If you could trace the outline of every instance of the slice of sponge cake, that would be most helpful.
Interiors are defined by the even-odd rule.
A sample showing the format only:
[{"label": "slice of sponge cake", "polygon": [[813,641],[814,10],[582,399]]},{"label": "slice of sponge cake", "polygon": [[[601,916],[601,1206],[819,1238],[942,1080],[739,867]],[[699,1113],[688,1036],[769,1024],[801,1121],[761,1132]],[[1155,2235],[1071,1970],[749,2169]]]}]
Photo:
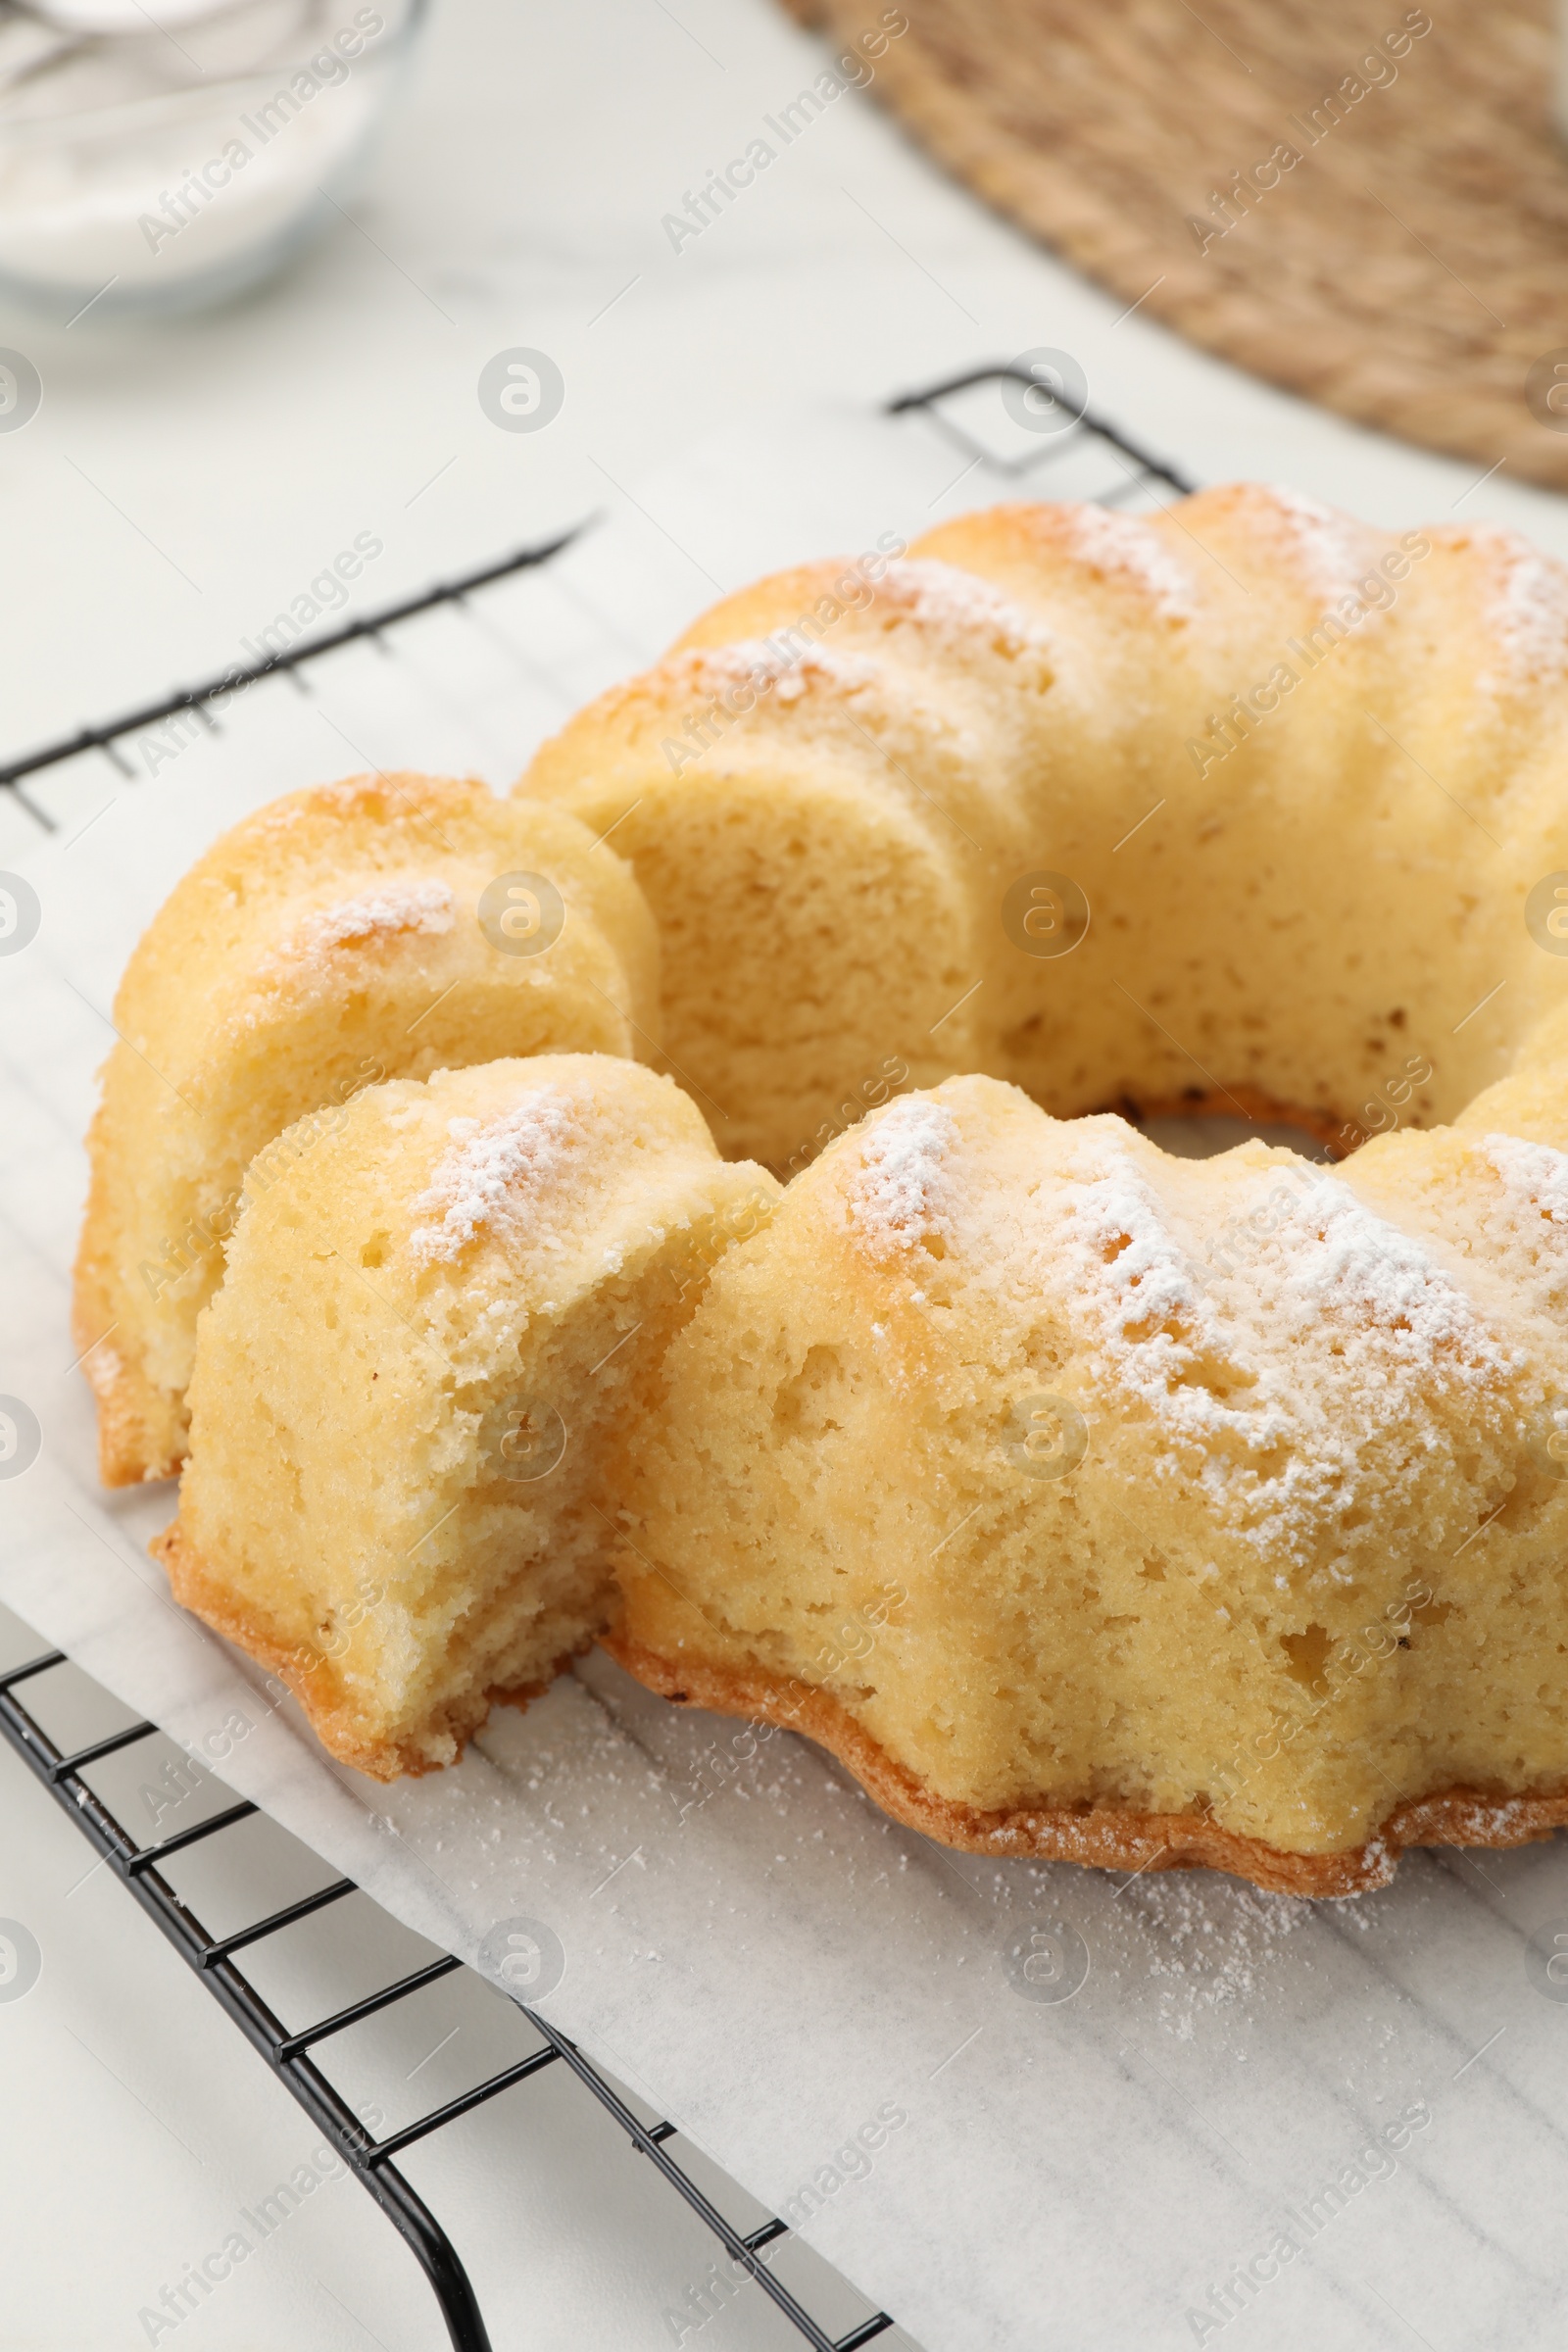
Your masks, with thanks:
[{"label": "slice of sponge cake", "polygon": [[451,1762],[497,1697],[527,1697],[612,1620],[616,1497],[602,1485],[619,1426],[647,1411],[667,1342],[695,1309],[715,1259],[767,1216],[778,1186],[758,1166],[720,1161],[701,1115],[670,1080],[612,1056],[567,1054],[507,1061],[370,1088],[351,1102],[339,1130],[314,1141],[308,1123],[281,1138],[277,1179],[248,1202],[229,1248],[227,1278],[201,1319],[190,1401],[193,1440],[176,1522],[157,1544],[177,1598],[287,1679],[336,1755],[382,1779]]}]

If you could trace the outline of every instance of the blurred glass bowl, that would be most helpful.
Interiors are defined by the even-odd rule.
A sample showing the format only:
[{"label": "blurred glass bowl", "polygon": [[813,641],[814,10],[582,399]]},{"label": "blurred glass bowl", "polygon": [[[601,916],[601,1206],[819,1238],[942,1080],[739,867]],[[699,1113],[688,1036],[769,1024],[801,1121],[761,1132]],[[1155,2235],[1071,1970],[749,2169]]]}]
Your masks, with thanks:
[{"label": "blurred glass bowl", "polygon": [[130,33],[88,34],[15,7],[0,9],[0,288],[64,313],[186,309],[226,298],[275,270],[324,220],[365,157],[425,10],[423,0],[245,0],[198,19]]}]

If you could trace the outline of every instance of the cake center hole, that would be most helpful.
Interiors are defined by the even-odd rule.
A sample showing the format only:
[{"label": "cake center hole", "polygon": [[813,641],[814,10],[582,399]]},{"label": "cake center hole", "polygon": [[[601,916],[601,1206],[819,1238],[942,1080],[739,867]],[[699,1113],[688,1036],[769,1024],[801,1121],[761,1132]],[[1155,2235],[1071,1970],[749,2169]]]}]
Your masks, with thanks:
[{"label": "cake center hole", "polygon": [[1335,1155],[1306,1128],[1279,1120],[1257,1122],[1230,1115],[1201,1114],[1190,1116],[1153,1116],[1143,1122],[1141,1131],[1160,1149],[1173,1155],[1194,1158],[1213,1157],[1252,1139],[1289,1151],[1307,1161],[1333,1164]]}]

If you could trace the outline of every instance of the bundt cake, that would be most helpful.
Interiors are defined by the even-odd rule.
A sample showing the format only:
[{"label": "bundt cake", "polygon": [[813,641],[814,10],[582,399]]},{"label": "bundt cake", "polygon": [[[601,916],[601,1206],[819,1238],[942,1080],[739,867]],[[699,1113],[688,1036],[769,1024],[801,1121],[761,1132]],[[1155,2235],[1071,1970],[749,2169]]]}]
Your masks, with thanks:
[{"label": "bundt cake", "polygon": [[[450,1758],[495,1694],[526,1692],[595,1636],[669,1696],[793,1724],[837,1751],[892,1812],[957,1845],[1147,1868],[1206,1861],[1298,1892],[1346,1893],[1383,1879],[1406,1843],[1517,1843],[1568,1816],[1568,577],[1506,533],[1449,527],[1386,535],[1280,491],[1207,492],[1148,522],[1066,507],[1000,509],[852,565],[804,567],[724,602],[654,671],[599,701],[539,754],[520,788],[623,854],[647,904],[602,846],[558,873],[579,947],[603,1032],[571,1042],[662,1055],[682,1086],[604,1054],[424,1072],[504,1050],[459,994],[411,1077],[354,981],[330,997],[347,1058],[288,1107],[291,1019],[219,1054],[216,1096],[276,1103],[268,1136],[349,1081],[340,1117],[288,1129],[227,1245],[228,1274],[196,1326],[191,1459],[165,1552],[178,1596],[292,1678],[328,1744],[373,1773]],[[136,1335],[128,1391],[88,1362],[148,1461],[173,1458],[194,1310],[155,1359],[122,1305],[158,1217],[142,1211],[158,1083],[129,1069],[142,1053],[200,1106],[207,1009],[153,958],[126,995],[101,1127],[82,1292]],[[1120,1115],[1196,1108],[1290,1115],[1343,1156],[1328,1166],[1253,1141],[1201,1164],[1169,1156]],[[202,1109],[178,1147],[182,1200],[230,1201],[262,1133]],[[372,902],[379,886],[326,849],[288,931]],[[195,961],[250,1002],[251,954]],[[411,896],[410,955],[445,947]],[[216,1036],[251,1036],[218,990]]]},{"label": "bundt cake", "polygon": [[603,1457],[614,1426],[643,1412],[667,1337],[693,1311],[711,1261],[766,1215],[778,1188],[761,1169],[720,1161],[701,1116],[671,1082],[626,1059],[570,1054],[508,1060],[371,1086],[353,1097],[336,1127],[305,1150],[288,1131],[275,1182],[248,1201],[228,1246],[226,1278],[203,1315],[190,1394],[191,1445],[176,1522],[157,1543],[176,1597],[289,1681],[328,1748],[382,1779],[450,1762],[496,1696],[526,1697],[607,1626],[612,1611],[611,1496],[603,1489]]},{"label": "bundt cake", "polygon": [[965,1070],[1011,1080],[1057,1115],[1210,1102],[1222,1111],[1283,1105],[1338,1129],[1413,1058],[1432,1064],[1404,1116],[1445,1121],[1496,1076],[1544,1008],[1565,1000],[1568,961],[1539,952],[1521,917],[1529,888],[1568,863],[1568,574],[1507,532],[1448,526],[1391,536],[1288,492],[1244,485],[1202,493],[1148,519],[1059,504],[1005,507],[941,525],[901,557],[788,570],[717,605],[654,670],[599,698],[539,753],[518,789],[607,829],[639,877],[661,929],[664,1052],[711,1117],[720,1147],[783,1168],[891,1056],[906,1060],[916,1088]]},{"label": "bundt cake", "polygon": [[103,1073],[103,1101],[90,1135],[91,1193],[75,1276],[74,1334],[98,1400],[102,1477],[111,1486],[169,1475],[185,1451],[185,1406],[198,1314],[216,1287],[246,1186],[264,1189],[280,1170],[273,1140],[292,1128],[286,1154],[313,1151],[342,1120],[348,1100],[369,1082],[504,1056],[565,1050],[647,1055],[657,1027],[656,939],[639,890],[612,852],[563,811],[499,800],[481,783],[378,774],[288,796],[251,815],[217,842],[177,886],[135,950],[115,1003],[118,1039]]}]

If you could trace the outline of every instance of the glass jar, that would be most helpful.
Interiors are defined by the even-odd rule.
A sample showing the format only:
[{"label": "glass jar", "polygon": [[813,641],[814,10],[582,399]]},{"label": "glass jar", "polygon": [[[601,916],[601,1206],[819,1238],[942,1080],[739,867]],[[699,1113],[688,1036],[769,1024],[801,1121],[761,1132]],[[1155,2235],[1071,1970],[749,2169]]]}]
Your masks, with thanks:
[{"label": "glass jar", "polygon": [[62,314],[188,308],[231,295],[272,271],[325,220],[365,155],[425,9],[423,0],[245,0],[199,17],[171,15],[164,28],[96,33],[12,12],[0,24],[0,288]]}]

